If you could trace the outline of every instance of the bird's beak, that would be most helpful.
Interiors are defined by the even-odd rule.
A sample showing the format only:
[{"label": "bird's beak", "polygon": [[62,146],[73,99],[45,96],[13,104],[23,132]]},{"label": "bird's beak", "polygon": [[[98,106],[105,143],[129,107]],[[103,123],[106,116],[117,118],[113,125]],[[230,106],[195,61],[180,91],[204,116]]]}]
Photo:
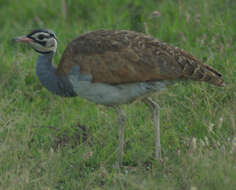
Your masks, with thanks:
[{"label": "bird's beak", "polygon": [[33,40],[25,36],[21,36],[19,37],[13,38],[13,41],[16,42],[29,43],[33,42]]}]

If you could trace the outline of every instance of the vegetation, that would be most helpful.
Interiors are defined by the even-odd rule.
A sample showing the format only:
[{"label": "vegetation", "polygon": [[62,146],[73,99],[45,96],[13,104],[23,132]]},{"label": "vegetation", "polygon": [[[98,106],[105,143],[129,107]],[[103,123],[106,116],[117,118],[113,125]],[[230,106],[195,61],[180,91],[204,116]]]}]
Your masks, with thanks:
[{"label": "vegetation", "polygon": [[[0,189],[7,190],[38,190],[117,189],[172,189],[187,190],[208,189],[212,190],[235,189],[236,185],[236,93],[235,87],[236,79],[236,2],[232,0],[150,0],[146,1],[138,0],[111,0],[68,1],[36,0],[0,0],[0,154]],[[163,160],[159,162],[154,160],[154,135],[150,112],[141,102],[123,107],[127,114],[126,141],[124,160],[124,167],[119,170],[113,168],[117,153],[117,132],[115,112],[111,109],[99,106],[80,98],[66,99],[53,95],[40,85],[35,72],[35,65],[37,54],[28,47],[14,44],[11,38],[28,33],[35,28],[49,28],[56,32],[59,42],[59,46],[54,62],[58,63],[62,53],[68,42],[80,34],[99,29],[127,29],[149,33],[157,38],[186,50],[221,72],[224,77],[226,86],[222,88],[203,83],[191,82],[179,83],[166,91],[154,97],[161,107],[161,139]]]}]

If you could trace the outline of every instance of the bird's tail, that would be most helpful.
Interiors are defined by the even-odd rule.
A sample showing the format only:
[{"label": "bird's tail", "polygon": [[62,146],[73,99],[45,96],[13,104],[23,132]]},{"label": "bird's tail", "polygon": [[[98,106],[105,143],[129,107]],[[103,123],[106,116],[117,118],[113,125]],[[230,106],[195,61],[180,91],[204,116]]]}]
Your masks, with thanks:
[{"label": "bird's tail", "polygon": [[213,84],[217,86],[224,86],[224,81],[221,74],[218,72],[213,68],[207,65],[203,64],[198,64],[196,68],[194,70],[190,78],[194,80],[202,81]]}]

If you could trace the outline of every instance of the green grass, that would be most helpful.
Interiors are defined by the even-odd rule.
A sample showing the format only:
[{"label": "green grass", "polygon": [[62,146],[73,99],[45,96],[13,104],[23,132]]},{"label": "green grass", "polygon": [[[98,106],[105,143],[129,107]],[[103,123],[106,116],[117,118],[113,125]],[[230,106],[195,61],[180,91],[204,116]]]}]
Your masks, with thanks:
[{"label": "green grass", "polygon": [[[147,1],[137,0],[113,0],[66,1],[67,11],[63,15],[62,1],[41,0],[0,0],[0,153],[0,189],[7,190],[26,190],[41,189],[45,190],[112,189],[188,189],[233,190],[236,186],[236,92],[235,88],[236,78],[236,4],[234,0],[178,0]],[[28,47],[14,44],[11,39],[17,36],[25,34],[36,28],[48,28],[54,30],[59,40],[59,46],[54,62],[58,63],[67,43],[78,35],[97,29],[127,29],[145,32],[144,22],[148,27],[148,32],[155,37],[186,50],[221,72],[225,78],[226,87],[220,88],[206,84],[194,82],[190,83],[180,83],[159,95],[153,97],[161,106],[161,141],[163,158],[162,162],[155,161],[153,156],[154,146],[154,137],[151,116],[147,108],[141,103],[123,106],[128,118],[126,129],[126,142],[124,160],[124,166],[119,172],[113,168],[117,153],[117,136],[116,115],[113,111],[102,106],[98,106],[81,98],[66,99],[53,95],[41,86],[35,73],[35,65],[37,54]],[[152,11],[160,11],[161,16],[151,18]]]}]

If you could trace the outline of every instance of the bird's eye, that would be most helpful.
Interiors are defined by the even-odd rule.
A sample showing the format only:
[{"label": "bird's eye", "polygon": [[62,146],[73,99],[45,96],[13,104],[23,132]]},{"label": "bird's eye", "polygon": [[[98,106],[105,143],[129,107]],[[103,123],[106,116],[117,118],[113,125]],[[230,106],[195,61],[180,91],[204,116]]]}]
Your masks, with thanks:
[{"label": "bird's eye", "polygon": [[41,34],[41,35],[38,36],[39,41],[40,40],[42,40],[46,37],[45,36]]}]

